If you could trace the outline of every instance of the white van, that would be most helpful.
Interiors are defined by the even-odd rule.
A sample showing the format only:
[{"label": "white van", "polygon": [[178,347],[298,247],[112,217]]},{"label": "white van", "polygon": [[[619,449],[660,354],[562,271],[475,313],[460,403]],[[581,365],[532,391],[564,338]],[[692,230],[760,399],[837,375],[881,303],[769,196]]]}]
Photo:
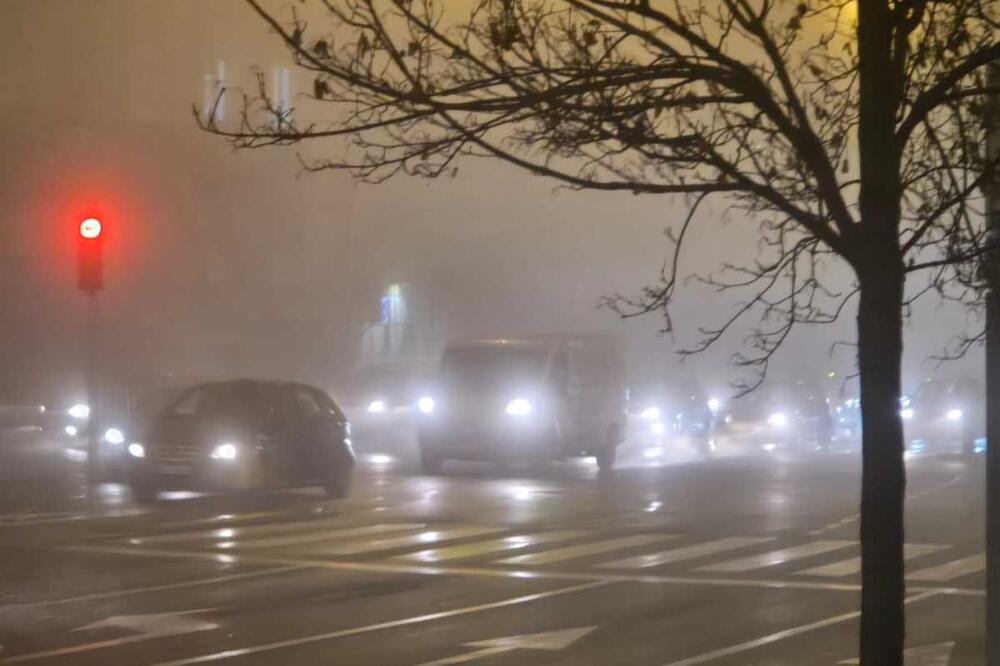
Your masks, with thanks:
[{"label": "white van", "polygon": [[526,461],[535,463],[577,456],[595,456],[602,471],[614,466],[617,445],[624,440],[627,420],[627,393],[624,355],[616,337],[596,336],[554,336],[462,342],[447,346],[437,375],[428,391],[417,400],[420,448],[423,467],[427,473],[438,473],[446,460],[490,460],[502,462]]}]

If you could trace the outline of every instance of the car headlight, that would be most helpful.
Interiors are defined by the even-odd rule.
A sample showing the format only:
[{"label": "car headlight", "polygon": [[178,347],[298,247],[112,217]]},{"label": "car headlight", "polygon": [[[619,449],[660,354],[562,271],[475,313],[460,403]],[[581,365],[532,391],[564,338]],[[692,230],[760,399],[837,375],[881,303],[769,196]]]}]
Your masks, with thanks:
[{"label": "car headlight", "polygon": [[963,417],[963,410],[955,408],[949,410],[946,414],[947,420],[952,421],[960,421]]},{"label": "car headlight", "polygon": [[64,432],[67,436],[74,437],[78,434],[78,428],[73,425],[68,425],[64,427]]},{"label": "car headlight", "polygon": [[68,410],[68,414],[73,418],[82,420],[88,418],[90,414],[90,409],[88,405],[80,403],[71,406]]},{"label": "car headlight", "polygon": [[370,413],[382,413],[386,411],[386,403],[382,400],[373,400],[368,406],[367,411]]},{"label": "car headlight", "polygon": [[707,402],[708,409],[714,413],[720,409],[721,405],[721,401],[716,398],[710,398]]},{"label": "car headlight", "polygon": [[424,396],[419,399],[417,403],[418,410],[422,413],[429,414],[433,412],[435,407],[435,402],[432,398],[428,396]]},{"label": "car headlight", "polygon": [[238,450],[237,446],[231,443],[225,443],[215,447],[209,456],[215,460],[225,460],[230,461],[235,459],[238,454]]},{"label": "car headlight", "polygon": [[665,425],[660,421],[656,421],[650,424],[650,430],[653,435],[663,435],[666,430]]},{"label": "car headlight", "polygon": [[904,420],[908,420],[913,418],[914,414],[914,410],[908,407],[900,410],[900,415]]},{"label": "car headlight", "polygon": [[128,446],[127,450],[130,455],[135,458],[145,458],[146,454],[144,445],[140,443],[132,443]]},{"label": "car headlight", "polygon": [[117,428],[108,428],[104,434],[104,440],[110,444],[117,445],[124,443],[125,437],[122,431]]},{"label": "car headlight", "polygon": [[659,421],[661,417],[661,412],[660,408],[653,406],[654,407],[649,407],[643,410],[640,415],[643,419],[651,421]]},{"label": "car headlight", "polygon": [[768,424],[774,427],[781,428],[785,427],[787,424],[787,416],[782,412],[774,412],[769,416],[767,420]]},{"label": "car headlight", "polygon": [[505,410],[506,414],[512,416],[528,416],[533,410],[533,406],[529,400],[522,398],[515,398],[508,403]]}]

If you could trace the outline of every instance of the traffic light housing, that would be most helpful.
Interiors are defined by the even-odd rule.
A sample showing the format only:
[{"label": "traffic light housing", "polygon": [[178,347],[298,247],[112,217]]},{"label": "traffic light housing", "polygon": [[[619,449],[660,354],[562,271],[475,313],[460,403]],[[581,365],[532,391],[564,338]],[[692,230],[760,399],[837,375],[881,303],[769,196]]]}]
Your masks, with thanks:
[{"label": "traffic light housing", "polygon": [[103,283],[103,227],[99,219],[90,216],[81,222],[79,228],[77,255],[77,288],[87,293],[93,294],[101,290]]}]

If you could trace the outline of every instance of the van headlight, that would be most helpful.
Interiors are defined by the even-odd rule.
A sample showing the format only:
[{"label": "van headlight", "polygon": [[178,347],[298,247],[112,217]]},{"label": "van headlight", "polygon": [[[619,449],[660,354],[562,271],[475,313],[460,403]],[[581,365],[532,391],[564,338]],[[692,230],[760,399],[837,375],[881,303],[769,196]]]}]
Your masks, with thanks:
[{"label": "van headlight", "polygon": [[230,461],[236,459],[238,453],[238,449],[236,445],[231,443],[225,443],[215,447],[211,452],[210,457],[215,460],[221,460]]},{"label": "van headlight", "polygon": [[529,416],[533,410],[533,407],[530,401],[524,398],[516,398],[508,402],[505,410],[506,414],[512,416]]},{"label": "van headlight", "polygon": [[129,444],[127,450],[130,455],[135,458],[145,458],[146,454],[145,448],[143,444],[134,442]]},{"label": "van headlight", "polygon": [[787,416],[782,412],[774,412],[769,416],[767,420],[768,424],[774,427],[779,428],[784,428],[787,424]]},{"label": "van headlight", "polygon": [[119,428],[108,428],[104,434],[104,440],[110,444],[117,445],[124,443],[125,439],[124,433]]},{"label": "van headlight", "polygon": [[661,418],[661,411],[659,407],[654,406],[650,406],[643,410],[640,414],[641,418],[645,420],[652,421],[659,421]]}]

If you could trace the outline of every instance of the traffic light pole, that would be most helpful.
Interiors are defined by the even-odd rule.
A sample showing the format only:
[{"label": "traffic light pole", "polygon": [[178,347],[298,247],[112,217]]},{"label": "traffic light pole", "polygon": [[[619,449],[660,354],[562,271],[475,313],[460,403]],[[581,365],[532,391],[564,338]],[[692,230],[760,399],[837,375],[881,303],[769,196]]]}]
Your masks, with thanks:
[{"label": "traffic light pole", "polygon": [[97,291],[92,291],[87,294],[88,306],[88,318],[86,383],[87,403],[90,409],[87,424],[86,440],[87,444],[86,473],[86,497],[88,514],[95,515],[97,508],[96,494],[98,470],[98,458],[100,429],[98,423],[100,408],[98,370],[99,372],[100,314],[99,300]]},{"label": "traffic light pole", "polygon": [[[1000,666],[1000,251],[993,250],[986,257],[986,276],[988,281],[986,337],[987,433],[986,466],[986,540],[987,562],[986,588],[987,596],[987,665]],[[1000,157],[1000,92],[987,93],[985,118],[987,165],[996,165]],[[1000,243],[1000,168],[994,166],[992,177],[987,179],[984,189],[986,196],[986,213],[990,244]],[[994,91],[1000,88],[1000,63],[994,63],[987,69],[987,88]]]}]

